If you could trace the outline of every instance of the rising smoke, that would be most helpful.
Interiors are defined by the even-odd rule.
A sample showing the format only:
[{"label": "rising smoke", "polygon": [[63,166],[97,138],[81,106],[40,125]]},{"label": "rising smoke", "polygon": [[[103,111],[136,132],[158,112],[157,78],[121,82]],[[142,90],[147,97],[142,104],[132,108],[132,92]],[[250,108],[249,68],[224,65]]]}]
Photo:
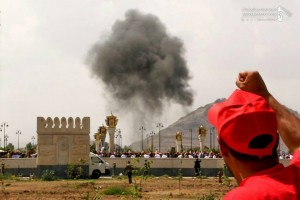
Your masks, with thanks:
[{"label": "rising smoke", "polygon": [[125,15],[125,20],[117,20],[113,26],[111,34],[106,41],[100,41],[93,46],[88,54],[87,63],[96,77],[101,79],[112,96],[112,100],[124,111],[133,113],[139,122],[144,123],[148,120],[153,120],[153,117],[161,115],[166,102],[176,102],[183,106],[190,106],[193,102],[193,95],[188,83],[190,77],[186,62],[183,56],[184,52],[184,46],[182,41],[178,38],[168,34],[165,27],[156,16],[149,14],[143,14],[136,10],[129,10]]}]

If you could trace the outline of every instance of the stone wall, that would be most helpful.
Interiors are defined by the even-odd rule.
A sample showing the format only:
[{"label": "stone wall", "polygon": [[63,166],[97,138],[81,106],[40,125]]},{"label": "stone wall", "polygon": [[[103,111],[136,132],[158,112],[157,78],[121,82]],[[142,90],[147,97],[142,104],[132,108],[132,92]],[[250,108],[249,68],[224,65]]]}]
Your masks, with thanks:
[{"label": "stone wall", "polygon": [[[151,162],[151,168],[148,173],[157,176],[165,175],[174,176],[178,176],[179,172],[179,169],[181,169],[182,175],[189,177],[195,175],[194,167],[194,163],[195,159],[185,158],[180,159],[178,158],[152,158],[148,159],[145,159]],[[201,175],[211,177],[217,176],[219,170],[223,169],[224,163],[224,159],[214,159],[211,158],[207,159],[201,159]],[[106,162],[108,162],[112,167],[115,162],[116,166],[114,174],[119,174],[123,172],[128,160],[130,160],[133,165],[138,168],[143,166],[145,158],[138,158],[134,159],[128,158],[104,158]],[[281,159],[280,162],[285,166],[289,166],[290,160],[288,159]],[[228,170],[228,176],[232,176]],[[134,161],[138,159],[138,162]]]}]

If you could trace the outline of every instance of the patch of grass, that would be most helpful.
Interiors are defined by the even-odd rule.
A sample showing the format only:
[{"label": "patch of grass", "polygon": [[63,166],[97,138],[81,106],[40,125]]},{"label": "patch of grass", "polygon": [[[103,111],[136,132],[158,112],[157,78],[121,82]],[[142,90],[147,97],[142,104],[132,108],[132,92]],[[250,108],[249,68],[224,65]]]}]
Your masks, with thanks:
[{"label": "patch of grass", "polygon": [[201,197],[197,200],[215,200],[216,197],[215,194],[211,193],[209,194],[205,194]]},{"label": "patch of grass", "polygon": [[0,174],[0,180],[15,180],[16,179],[15,175],[7,174]]},{"label": "patch of grass", "polygon": [[127,179],[127,176],[125,175],[121,175],[113,177],[117,179],[119,180],[126,179]]},{"label": "patch of grass", "polygon": [[132,193],[130,189],[123,186],[112,186],[108,188],[104,191],[105,196],[106,195],[130,195]]},{"label": "patch of grass", "polygon": [[164,175],[159,176],[162,178],[169,178],[169,175],[164,174]]}]

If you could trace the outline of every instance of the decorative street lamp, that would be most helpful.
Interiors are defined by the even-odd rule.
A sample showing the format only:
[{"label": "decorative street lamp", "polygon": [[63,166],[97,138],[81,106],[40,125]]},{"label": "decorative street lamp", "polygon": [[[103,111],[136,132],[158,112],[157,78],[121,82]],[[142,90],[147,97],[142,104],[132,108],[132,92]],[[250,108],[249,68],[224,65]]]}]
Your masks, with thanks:
[{"label": "decorative street lamp", "polygon": [[[116,144],[119,137],[119,143],[118,141],[119,148],[119,152],[121,148],[121,142],[120,142],[122,138],[121,131],[122,130],[118,129],[117,128],[115,137],[116,139]],[[116,148],[115,151],[117,150],[117,147],[114,148]]]},{"label": "decorative street lamp", "polygon": [[198,131],[199,135],[198,136],[200,144],[200,151],[203,152],[204,146],[204,142],[206,137],[206,133],[207,131],[205,127],[201,125],[200,124]]},{"label": "decorative street lamp", "polygon": [[159,150],[158,148],[159,153],[161,149],[160,146],[161,148],[160,141],[161,141],[160,138],[160,131],[162,127],[163,129],[163,124],[159,122],[158,124],[157,122],[157,126],[159,130],[158,132],[159,136]]},{"label": "decorative street lamp", "polygon": [[142,126],[138,129],[141,130],[142,136],[141,149],[142,152],[144,148],[143,147],[143,131],[146,130],[144,126]]},{"label": "decorative street lamp", "polygon": [[151,141],[151,152],[153,152],[153,137],[155,134],[156,133],[152,131],[151,133],[150,131]]},{"label": "decorative street lamp", "polygon": [[21,133],[21,131],[19,129],[16,133],[18,136],[18,151],[19,149],[19,136]]},{"label": "decorative street lamp", "polygon": [[[3,129],[3,134],[4,132],[3,140],[4,146],[3,144],[5,150],[5,139],[6,135],[5,132],[5,128],[9,126],[8,125],[5,121],[4,124],[3,122],[1,126]],[[1,133],[2,131],[2,129],[0,128]]]},{"label": "decorative street lamp", "polygon": [[182,139],[183,133],[180,131],[179,130],[176,134],[176,138],[175,136],[176,140],[176,151],[178,152],[182,152],[183,148],[182,143]]}]

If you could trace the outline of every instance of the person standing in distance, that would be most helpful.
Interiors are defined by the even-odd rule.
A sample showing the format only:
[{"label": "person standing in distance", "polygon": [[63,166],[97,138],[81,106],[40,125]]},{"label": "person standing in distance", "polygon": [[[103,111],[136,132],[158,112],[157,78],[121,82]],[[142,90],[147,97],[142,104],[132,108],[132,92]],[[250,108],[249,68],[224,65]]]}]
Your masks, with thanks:
[{"label": "person standing in distance", "polygon": [[[218,140],[224,161],[238,182],[239,186],[226,194],[224,199],[241,199],[245,200],[249,199],[253,200],[258,199],[284,199],[295,200],[300,199],[300,182],[298,177],[300,177],[300,119],[292,113],[275,99],[269,92],[260,74],[256,71],[249,71],[239,73],[236,83],[239,89],[235,90],[226,101],[213,105],[208,112],[208,120],[218,129]],[[289,166],[285,167],[279,163],[277,149],[279,141],[279,137],[278,133],[294,156]]]},{"label": "person standing in distance", "polygon": [[196,160],[195,159],[194,164],[195,176],[199,176],[200,174],[200,168],[201,168],[200,164],[201,160],[200,161],[197,157]]},{"label": "person standing in distance", "polygon": [[128,181],[130,185],[132,182],[132,175],[133,167],[130,162],[131,161],[128,161],[126,166],[124,170],[124,173],[126,173],[128,177]]}]

